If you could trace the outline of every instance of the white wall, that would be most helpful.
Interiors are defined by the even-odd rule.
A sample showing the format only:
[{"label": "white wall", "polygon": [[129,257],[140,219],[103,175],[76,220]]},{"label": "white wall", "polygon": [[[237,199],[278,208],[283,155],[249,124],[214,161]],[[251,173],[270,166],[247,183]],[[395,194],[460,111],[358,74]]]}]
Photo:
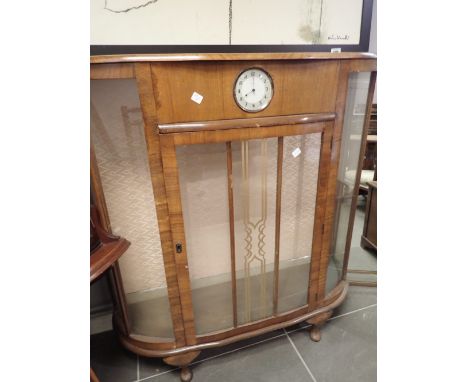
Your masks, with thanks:
[{"label": "white wall", "polygon": [[91,0],[91,44],[103,45],[119,44],[123,45],[142,44],[159,45],[192,44],[196,45],[229,44],[231,39],[232,44],[260,45],[273,44],[310,44],[317,43],[335,45],[358,44],[361,20],[362,0],[197,0]]}]

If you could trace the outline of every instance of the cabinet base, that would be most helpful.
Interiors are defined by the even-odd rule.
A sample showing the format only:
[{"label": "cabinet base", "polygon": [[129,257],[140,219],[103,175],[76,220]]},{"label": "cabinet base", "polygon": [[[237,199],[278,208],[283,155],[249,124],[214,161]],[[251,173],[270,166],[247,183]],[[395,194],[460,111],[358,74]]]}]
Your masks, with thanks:
[{"label": "cabinet base", "polygon": [[[266,321],[264,326],[260,326],[258,322],[253,324],[257,327],[250,331],[244,330],[239,334],[207,342],[201,342],[197,344],[178,347],[173,343],[165,343],[159,342],[157,338],[131,334],[126,336],[120,329],[120,326],[117,318],[114,314],[114,329],[117,331],[119,339],[123,346],[130,351],[145,357],[154,357],[163,358],[166,363],[180,367],[185,368],[197,357],[201,350],[222,346],[226,345],[290,326],[306,321],[313,326],[313,336],[311,332],[311,339],[315,341],[320,340],[320,328],[328,319],[331,315],[333,310],[343,302],[346,296],[348,289],[348,282],[341,281],[318,306],[315,310],[284,321],[270,324],[269,326]],[[184,378],[188,375],[187,371],[184,371]]]}]

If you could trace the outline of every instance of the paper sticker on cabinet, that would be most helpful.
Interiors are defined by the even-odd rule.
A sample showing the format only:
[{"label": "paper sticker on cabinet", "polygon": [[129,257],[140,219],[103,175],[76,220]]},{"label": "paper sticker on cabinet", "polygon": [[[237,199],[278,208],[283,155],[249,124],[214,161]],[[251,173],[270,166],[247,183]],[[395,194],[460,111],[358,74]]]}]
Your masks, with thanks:
[{"label": "paper sticker on cabinet", "polygon": [[192,97],[191,95],[191,100],[197,103],[197,104],[201,104],[202,100],[203,100],[203,96],[200,94],[196,92],[193,92]]},{"label": "paper sticker on cabinet", "polygon": [[301,152],[300,148],[296,148],[292,153],[292,156],[295,158],[301,154]]}]

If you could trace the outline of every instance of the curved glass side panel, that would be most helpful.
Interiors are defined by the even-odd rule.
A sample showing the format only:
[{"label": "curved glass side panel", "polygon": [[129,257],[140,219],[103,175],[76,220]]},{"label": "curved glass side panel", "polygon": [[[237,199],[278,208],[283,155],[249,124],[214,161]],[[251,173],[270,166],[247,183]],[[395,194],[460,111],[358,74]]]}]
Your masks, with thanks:
[{"label": "curved glass side panel", "polygon": [[362,137],[365,121],[366,106],[371,72],[356,72],[349,75],[346,105],[344,117],[340,154],[340,159],[337,179],[336,200],[335,214],[333,226],[333,239],[331,244],[327,277],[326,292],[330,291],[342,278],[347,234],[350,221],[351,207],[353,197],[357,196],[358,190],[355,186],[361,145],[362,141]]},{"label": "curved glass side panel", "polygon": [[124,237],[132,243],[119,262],[127,301],[131,332],[136,334],[170,339],[174,339],[158,225],[144,134],[144,130],[137,89],[136,81],[131,79],[123,80],[91,80],[91,136],[113,233]]}]

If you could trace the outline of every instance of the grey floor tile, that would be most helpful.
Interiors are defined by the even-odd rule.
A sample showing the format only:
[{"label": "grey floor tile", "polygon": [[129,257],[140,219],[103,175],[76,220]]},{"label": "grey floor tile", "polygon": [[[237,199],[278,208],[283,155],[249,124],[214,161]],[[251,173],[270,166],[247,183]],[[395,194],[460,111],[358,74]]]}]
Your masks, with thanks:
[{"label": "grey floor tile", "polygon": [[355,313],[329,321],[322,329],[322,339],[317,344],[311,341],[307,330],[301,330],[289,334],[303,358],[318,382],[376,382],[376,328],[377,310],[375,306]]},{"label": "grey floor tile", "polygon": [[[369,287],[354,286],[350,286],[349,289],[348,294],[345,300],[339,307],[334,310],[332,317],[334,317],[376,304],[377,304],[377,288]],[[286,328],[287,332],[295,331],[300,329],[309,327],[310,325],[305,322],[300,323]]]},{"label": "grey floor tile", "polygon": [[161,358],[151,358],[139,356],[139,361],[138,359],[139,367],[139,375],[140,379],[149,377],[167,371],[171,370],[176,369],[175,367],[165,364]]},{"label": "grey floor tile", "polygon": [[[358,243],[358,246],[352,246],[350,249],[350,256],[348,265],[348,269],[366,270],[377,271],[377,256],[375,252],[369,250],[363,249]],[[353,237],[356,235],[353,233]]]},{"label": "grey floor tile", "polygon": [[103,333],[97,334],[90,337],[90,350],[91,366],[101,382],[127,382],[134,381],[137,376],[137,369],[136,356],[130,352],[126,351],[118,341],[114,332],[109,331]]},{"label": "grey floor tile", "polygon": [[[226,382],[264,381],[273,382],[282,382],[286,381],[297,382],[310,382],[312,379],[292,347],[286,336],[284,336],[235,352],[224,355],[195,365],[192,369],[194,374],[192,382],[217,382],[221,381]],[[173,372],[148,379],[147,382],[163,382],[170,381],[179,382],[179,372]]]},{"label": "grey floor tile", "polygon": [[377,288],[373,287],[351,286],[350,285],[347,296],[345,300],[339,307],[334,310],[333,316],[335,316],[350,312],[364,307],[372,305],[377,303]]}]

